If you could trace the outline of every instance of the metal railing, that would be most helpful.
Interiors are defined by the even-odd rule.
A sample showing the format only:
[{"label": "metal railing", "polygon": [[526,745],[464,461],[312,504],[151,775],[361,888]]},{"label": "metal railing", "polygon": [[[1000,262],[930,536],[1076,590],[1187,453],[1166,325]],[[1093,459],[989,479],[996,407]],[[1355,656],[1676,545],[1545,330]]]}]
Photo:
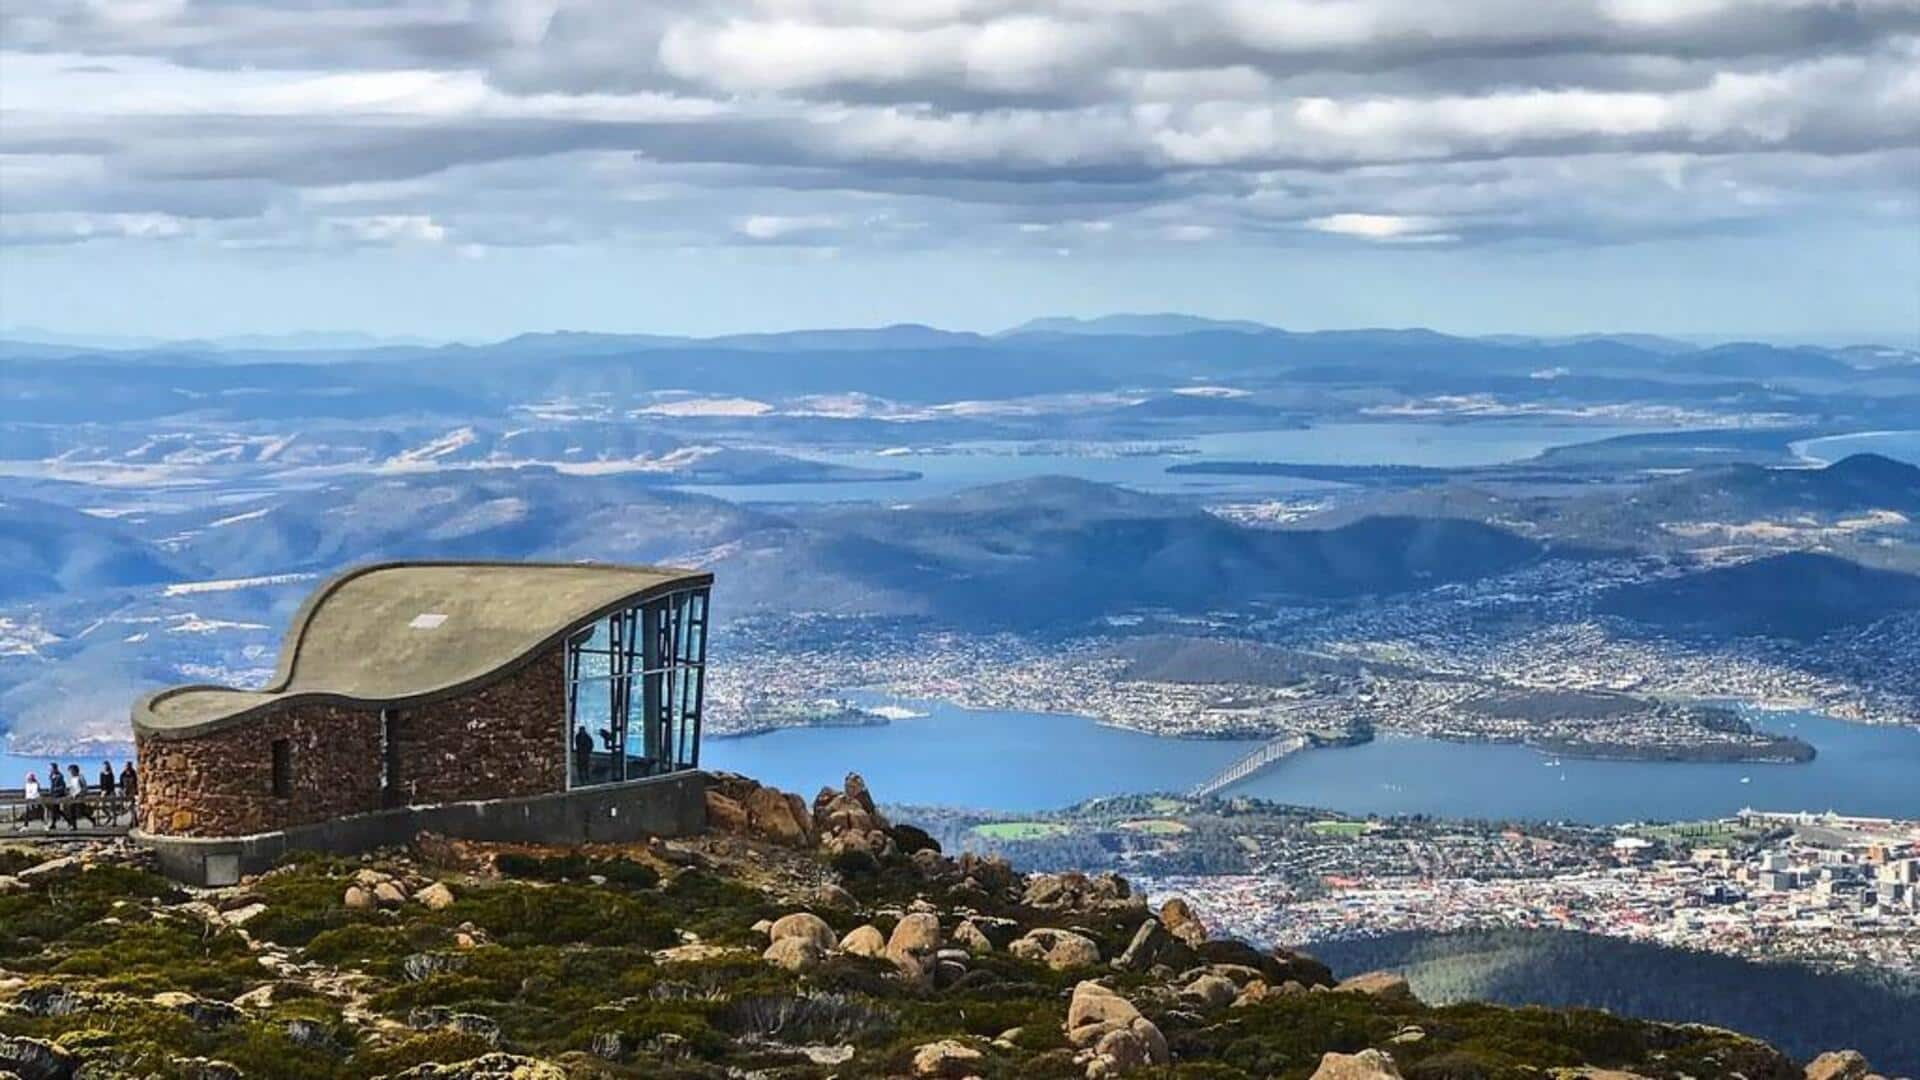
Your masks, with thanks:
[{"label": "metal railing", "polygon": [[0,789],[0,837],[44,834],[90,836],[111,836],[125,834],[134,825],[136,800],[119,794],[111,795],[96,793],[58,798],[43,797],[29,801],[20,789]]}]

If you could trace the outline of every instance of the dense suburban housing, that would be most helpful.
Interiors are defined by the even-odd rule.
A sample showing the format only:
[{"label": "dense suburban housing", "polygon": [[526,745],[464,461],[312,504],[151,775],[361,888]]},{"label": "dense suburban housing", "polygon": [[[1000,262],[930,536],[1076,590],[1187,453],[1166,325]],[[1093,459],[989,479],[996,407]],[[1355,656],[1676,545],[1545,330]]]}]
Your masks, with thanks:
[{"label": "dense suburban housing", "polygon": [[404,562],[363,566],[328,580],[294,616],[273,679],[259,691],[189,685],[155,692],[136,703],[132,718],[144,784],[137,835],[157,847],[166,865],[185,878],[216,881],[256,869],[294,846],[351,850],[405,839],[420,828],[479,838],[556,840],[618,839],[642,831],[670,833],[698,827],[702,792],[697,775],[711,574],[679,569],[591,564]]}]

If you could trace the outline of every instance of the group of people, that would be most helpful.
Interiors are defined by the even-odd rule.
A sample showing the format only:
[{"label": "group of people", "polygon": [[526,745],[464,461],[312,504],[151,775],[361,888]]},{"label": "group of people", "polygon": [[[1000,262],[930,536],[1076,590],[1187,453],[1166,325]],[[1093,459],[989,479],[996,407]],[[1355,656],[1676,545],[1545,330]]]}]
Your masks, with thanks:
[{"label": "group of people", "polygon": [[117,775],[110,761],[103,761],[96,781],[91,786],[77,764],[69,764],[64,774],[59,763],[49,763],[47,783],[43,786],[35,773],[29,773],[24,780],[23,795],[26,809],[17,827],[25,828],[27,824],[45,820],[50,831],[64,822],[77,831],[82,817],[92,826],[100,823],[95,813],[96,803],[105,809],[110,821],[118,816],[119,804],[112,801],[118,797],[130,807],[138,792],[138,776],[132,761],[127,761]]}]

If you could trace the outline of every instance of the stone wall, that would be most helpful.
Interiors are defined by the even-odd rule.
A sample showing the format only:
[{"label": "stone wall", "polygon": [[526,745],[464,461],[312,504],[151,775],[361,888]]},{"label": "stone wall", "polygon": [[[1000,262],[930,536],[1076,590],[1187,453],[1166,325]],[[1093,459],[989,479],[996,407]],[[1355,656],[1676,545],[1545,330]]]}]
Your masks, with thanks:
[{"label": "stone wall", "polygon": [[[200,737],[161,739],[142,734],[136,741],[141,776],[140,829],[151,834],[190,837],[241,836],[311,824],[399,805],[524,796],[562,790],[565,784],[563,648],[555,647],[506,678],[454,698],[411,709],[395,711],[399,771],[397,792],[383,789],[383,728],[379,710],[327,704],[296,704]],[[272,745],[283,738],[290,746],[290,784],[285,798],[273,795]]]},{"label": "stone wall", "polygon": [[396,710],[400,747],[402,802],[418,804],[532,795],[564,790],[566,783],[564,645],[536,659],[510,677],[467,695],[410,710]]}]

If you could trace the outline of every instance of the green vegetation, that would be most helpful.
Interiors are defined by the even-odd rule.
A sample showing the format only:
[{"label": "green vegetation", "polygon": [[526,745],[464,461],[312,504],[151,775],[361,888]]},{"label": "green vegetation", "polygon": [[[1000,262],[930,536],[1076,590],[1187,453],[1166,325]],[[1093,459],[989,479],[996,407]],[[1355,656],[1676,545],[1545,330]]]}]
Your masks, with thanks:
[{"label": "green vegetation", "polygon": [[1422,998],[1433,1002],[1480,1001],[1602,1008],[1624,1015],[1671,1021],[1695,1021],[1753,1033],[1805,1058],[1837,1047],[1808,1040],[1799,1033],[1820,1030],[1845,1033],[1849,1043],[1885,1071],[1920,1061],[1920,1030],[1910,1020],[1920,1013],[1920,984],[1819,972],[1796,966],[1764,964],[1715,954],[1679,950],[1596,935],[1548,931],[1505,931],[1444,934],[1399,933],[1362,940],[1319,943],[1313,952],[1340,970],[1385,968],[1403,971]]},{"label": "green vegetation", "polygon": [[1359,821],[1321,820],[1308,823],[1306,828],[1317,835],[1347,838],[1356,838],[1365,834],[1368,830],[1368,823]]},{"label": "green vegetation", "polygon": [[[227,1061],[248,1077],[326,1080],[390,1075],[421,1064],[463,1062],[497,1049],[557,1062],[577,1076],[712,1080],[746,1073],[799,1080],[880,1078],[910,1072],[915,1049],[942,1038],[967,1038],[985,1054],[973,1070],[988,1080],[1083,1077],[1062,1030],[1066,999],[1079,979],[1100,975],[1163,1031],[1175,1061],[1151,1080],[1303,1080],[1327,1051],[1388,1047],[1408,1078],[1538,1078],[1541,1065],[1625,1068],[1645,1076],[1790,1080],[1793,1066],[1760,1044],[1716,1030],[1665,1027],[1598,1012],[1462,1004],[1439,1007],[1351,993],[1274,995],[1242,1007],[1198,1007],[1175,997],[1176,977],[1108,968],[1058,971],[999,949],[970,956],[961,979],[907,980],[888,961],[835,954],[799,973],[763,962],[756,922],[801,908],[766,891],[770,880],[818,881],[827,867],[816,855],[777,851],[698,870],[570,855],[503,859],[506,877],[454,879],[451,901],[348,908],[344,894],[369,874],[420,875],[408,866],[305,858],[233,891],[218,906],[266,903],[241,929],[146,872],[109,865],[36,876],[26,890],[0,898],[7,967],[29,980],[22,1005],[0,1010],[0,1033],[56,1041],[103,1075],[204,1076],[197,1059]],[[903,904],[924,898],[950,923],[961,905],[1011,930],[1071,924],[1110,958],[1124,951],[1144,913],[1117,903],[1052,913],[1023,907],[1024,882],[999,863],[928,874],[925,859],[877,858],[841,881],[860,909],[817,908],[838,934],[865,921],[889,933]],[[1214,942],[1202,952],[1208,962],[1258,966],[1273,960],[1246,946]],[[853,1057],[829,1066],[811,1062],[796,1046],[841,1047]]]},{"label": "green vegetation", "polygon": [[1028,821],[983,823],[974,827],[974,833],[989,839],[1019,841],[1045,839],[1067,835],[1071,830],[1070,826],[1054,822]]}]

